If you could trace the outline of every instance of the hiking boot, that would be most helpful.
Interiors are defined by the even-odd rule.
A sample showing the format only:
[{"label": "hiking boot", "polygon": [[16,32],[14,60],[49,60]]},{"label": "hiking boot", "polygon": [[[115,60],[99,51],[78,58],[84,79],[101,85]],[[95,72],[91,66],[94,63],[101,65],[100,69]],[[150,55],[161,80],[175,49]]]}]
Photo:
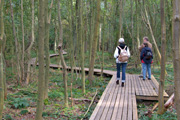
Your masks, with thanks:
[{"label": "hiking boot", "polygon": [[151,80],[151,78],[148,78],[148,80]]},{"label": "hiking boot", "polygon": [[119,84],[119,80],[117,80],[116,82],[117,86]]},{"label": "hiking boot", "polygon": [[124,87],[124,82],[122,82],[121,85],[121,87]]},{"label": "hiking boot", "polygon": [[139,78],[143,78],[143,75],[139,75]]}]

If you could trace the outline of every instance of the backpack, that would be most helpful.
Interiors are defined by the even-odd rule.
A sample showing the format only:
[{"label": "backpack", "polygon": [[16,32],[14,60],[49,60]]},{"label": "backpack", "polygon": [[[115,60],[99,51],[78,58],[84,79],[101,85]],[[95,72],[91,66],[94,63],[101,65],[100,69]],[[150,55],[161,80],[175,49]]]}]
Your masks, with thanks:
[{"label": "backpack", "polygon": [[150,60],[152,57],[152,51],[150,50],[146,50],[145,53],[145,58],[146,60]]},{"label": "backpack", "polygon": [[124,47],[124,49],[120,49],[122,48],[118,46],[118,47],[121,51],[119,57],[118,55],[118,60],[121,62],[127,62],[129,57],[128,58],[128,54],[126,50],[127,46]]}]

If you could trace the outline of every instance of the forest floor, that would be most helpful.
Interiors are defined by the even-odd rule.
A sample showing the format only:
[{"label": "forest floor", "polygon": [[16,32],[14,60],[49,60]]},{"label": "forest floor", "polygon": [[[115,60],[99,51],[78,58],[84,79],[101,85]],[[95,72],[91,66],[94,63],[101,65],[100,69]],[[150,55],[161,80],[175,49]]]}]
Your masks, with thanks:
[{"label": "forest floor", "polygon": [[[106,77],[100,78],[102,77],[96,76],[93,82],[93,87],[90,86],[86,75],[86,92],[84,96],[82,93],[81,86],[81,82],[80,75],[75,73],[73,75],[74,79],[72,92],[73,94],[73,98],[75,98],[73,107],[71,105],[71,101],[69,98],[69,108],[64,108],[64,100],[63,102],[64,96],[63,92],[64,90],[63,85],[62,71],[58,69],[54,70],[55,69],[50,69],[50,77],[49,88],[48,99],[44,99],[44,107],[43,118],[46,120],[76,120],[80,120],[84,114],[87,110],[90,103],[97,89],[98,93],[88,113],[83,119],[88,119],[92,113],[106,86],[111,78]],[[7,70],[7,75],[8,91],[7,100],[5,100],[5,106],[3,115],[6,120],[29,120],[34,119],[36,110],[37,92],[38,68],[37,66],[33,75],[33,78],[28,86],[21,86],[17,85],[11,81],[15,81],[13,75],[12,68],[8,67]],[[166,112],[162,115],[157,115],[157,108],[154,112],[150,117],[144,115],[148,110],[152,108],[157,101],[138,101],[138,112],[139,120],[176,120],[176,112],[173,106]],[[167,64],[166,69],[168,73],[165,83],[165,89],[170,96],[173,92],[173,83],[174,85],[173,78],[173,66],[171,61]],[[104,57],[104,69],[111,70],[116,70],[115,60],[111,57],[113,56],[105,52]],[[134,67],[134,60],[131,58],[128,65],[127,72],[131,74],[139,74],[141,70],[141,66]],[[159,65],[153,64],[152,69],[152,73],[159,81],[160,73],[160,69]],[[101,68],[101,54],[102,53],[98,52],[96,57],[95,68]],[[68,95],[71,99],[70,89],[70,85],[71,75],[72,74],[68,73]],[[51,63],[55,64],[59,64],[59,57],[51,58]],[[85,67],[88,67],[88,52],[85,58]],[[69,66],[69,58],[65,54],[65,60]],[[78,61],[75,62],[78,63]]]}]

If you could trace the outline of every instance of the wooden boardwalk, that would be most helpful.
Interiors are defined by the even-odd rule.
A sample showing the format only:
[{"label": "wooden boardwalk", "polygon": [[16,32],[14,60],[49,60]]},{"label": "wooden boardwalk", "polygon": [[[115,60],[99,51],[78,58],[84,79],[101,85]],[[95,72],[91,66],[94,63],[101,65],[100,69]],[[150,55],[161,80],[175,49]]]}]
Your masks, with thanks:
[{"label": "wooden boardwalk", "polygon": [[[130,74],[126,74],[126,82],[124,87],[121,87],[121,83],[118,85],[116,85],[116,71],[104,70],[103,72],[104,74],[112,76],[112,77],[102,95],[90,118],[90,120],[138,120],[137,107],[136,99],[151,100],[157,100],[158,98],[158,87],[159,85],[157,81],[154,77],[152,74],[152,80],[148,80],[142,81],[144,80],[140,79],[138,75]],[[58,69],[56,68],[63,68],[60,66],[55,64],[51,64],[50,68]],[[34,58],[30,61],[31,65],[35,64],[36,58]],[[94,69],[94,73],[96,74],[101,72],[101,70],[99,69]],[[164,98],[167,99],[168,97],[167,93],[165,91],[164,93]],[[76,67],[73,69],[80,71],[80,67]],[[54,55],[50,55],[50,57],[54,57],[58,55],[56,54],[52,54]],[[90,70],[87,68],[85,68],[85,71],[87,72]],[[69,66],[67,70],[71,70]]]},{"label": "wooden boardwalk", "polygon": [[[113,76],[110,81],[100,99],[97,105],[90,118],[90,120],[138,120],[137,110],[137,106],[136,99],[151,100],[157,100],[158,98],[158,83],[154,77],[152,75],[152,80],[148,80],[142,81],[144,80],[140,79],[138,75],[136,75],[126,74],[126,82],[124,87],[121,87],[121,83],[118,85],[116,85],[116,73],[114,72]],[[164,96],[167,100],[168,96],[167,93],[164,92]]]}]

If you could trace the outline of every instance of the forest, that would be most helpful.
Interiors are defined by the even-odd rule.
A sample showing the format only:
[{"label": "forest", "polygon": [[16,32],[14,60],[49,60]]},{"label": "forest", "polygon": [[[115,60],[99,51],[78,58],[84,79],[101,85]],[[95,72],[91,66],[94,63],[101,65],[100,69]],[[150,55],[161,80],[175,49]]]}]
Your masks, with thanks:
[{"label": "forest", "polygon": [[[127,65],[126,72],[127,80],[125,86],[130,85],[130,88],[124,87],[128,90],[131,90],[136,98],[132,104],[136,106],[137,119],[142,120],[180,120],[180,51],[180,0],[0,0],[0,120],[82,120],[93,120],[93,114],[96,113],[96,119],[104,104],[102,100],[111,100],[112,104],[107,102],[104,112],[111,113],[111,108],[115,110],[115,105],[124,104],[118,101],[112,102],[116,98],[114,94],[122,96],[119,92],[114,92],[111,96],[110,88],[115,91],[123,88],[111,85],[111,81],[115,84],[116,63],[114,56],[115,49],[119,45],[118,38],[124,38],[124,42],[128,47],[131,54]],[[127,82],[129,79],[133,79],[129,75],[137,76],[141,74],[141,64],[139,48],[143,42],[143,37],[147,37],[152,45],[153,61],[151,68],[153,80],[147,81],[147,86],[143,90],[148,93],[150,81],[157,80],[157,94],[150,99],[140,96],[138,97],[137,89],[133,88],[134,82]],[[108,116],[102,113],[101,120],[109,119]],[[146,84],[141,81],[141,86]],[[163,97],[166,92],[168,97]],[[142,80],[138,78],[134,81]],[[127,114],[129,115],[128,110],[126,107]],[[124,100],[127,105],[128,101]],[[98,108],[99,112],[95,113]],[[126,118],[130,120],[133,118]]]}]

